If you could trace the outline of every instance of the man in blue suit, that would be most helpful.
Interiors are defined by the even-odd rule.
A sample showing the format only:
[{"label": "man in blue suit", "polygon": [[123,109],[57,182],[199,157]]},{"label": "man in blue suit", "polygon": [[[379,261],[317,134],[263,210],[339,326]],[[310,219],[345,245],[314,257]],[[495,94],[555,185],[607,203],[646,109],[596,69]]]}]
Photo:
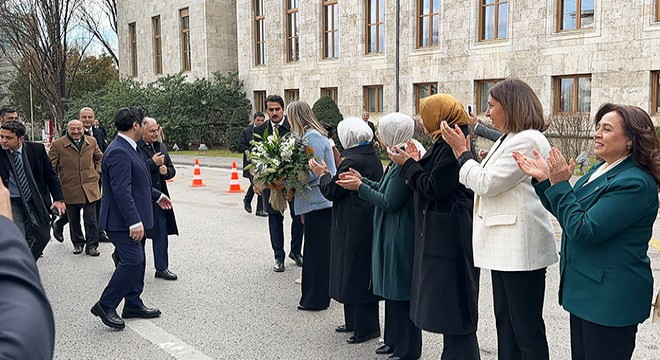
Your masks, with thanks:
[{"label": "man in blue suit", "polygon": [[123,318],[152,318],[160,316],[160,310],[146,307],[140,297],[144,286],[145,262],[144,244],[140,241],[144,238],[145,230],[154,226],[152,202],[156,202],[162,209],[172,209],[172,203],[166,195],[151,187],[151,180],[149,171],[137,148],[137,141],[143,138],[142,121],[144,117],[143,110],[136,108],[120,108],[115,115],[115,124],[118,134],[114,141],[107,148],[102,160],[102,179],[103,193],[98,228],[105,229],[119,256],[120,260],[111,278],[100,299],[91,309],[92,314],[101,318],[103,323],[111,328],[122,329],[126,326],[124,320],[117,315],[116,308],[124,298]]}]

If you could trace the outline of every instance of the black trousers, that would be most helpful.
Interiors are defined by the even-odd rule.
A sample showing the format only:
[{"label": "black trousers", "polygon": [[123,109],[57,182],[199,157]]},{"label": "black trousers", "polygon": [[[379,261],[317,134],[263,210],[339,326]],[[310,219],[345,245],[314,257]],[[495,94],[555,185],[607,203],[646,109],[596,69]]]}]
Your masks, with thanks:
[{"label": "black trousers", "polygon": [[421,356],[422,344],[422,337],[421,330],[415,326],[414,322],[410,318],[410,301],[403,301],[385,300],[385,315],[384,338],[384,343],[393,349],[393,354],[403,359],[416,359]]},{"label": "black trousers", "polygon": [[[34,225],[31,219],[31,214],[37,214],[36,209],[32,208],[26,209],[21,198],[10,198],[14,222],[24,236],[33,256],[34,260],[37,261],[50,240],[50,223]],[[28,207],[32,204],[28,202]]]},{"label": "black trousers", "polygon": [[572,360],[631,360],[635,345],[636,334],[638,325],[633,325],[621,327],[615,327],[599,325],[570,314],[571,348]]},{"label": "black trousers", "polygon": [[[273,213],[268,213],[268,220],[270,237],[275,259],[284,259],[286,254],[284,250],[284,216],[278,212]],[[299,215],[295,215],[292,204],[289,204],[290,212],[292,218],[291,231],[291,246],[290,251],[294,254],[300,255],[303,239],[303,225]]]},{"label": "black trousers", "polygon": [[[480,353],[476,333],[464,335],[443,335],[443,351],[441,356],[441,360],[480,360]],[[503,360],[508,358],[497,358]]]},{"label": "black trousers", "polygon": [[328,307],[330,303],[329,291],[330,243],[330,237],[332,213],[332,208],[317,210],[304,214],[304,238],[307,239],[304,244],[304,248],[305,260],[303,264],[301,291],[302,295],[299,304],[305,307],[315,309],[324,309]]},{"label": "black trousers", "polygon": [[[66,211],[68,219],[71,240],[74,245],[86,245],[87,250],[88,249],[98,248],[98,230],[96,208],[97,202],[88,203],[84,204],[66,204],[67,208]],[[83,222],[85,230],[84,237],[82,230],[80,220],[80,212],[82,208],[83,214]]]},{"label": "black trousers", "polygon": [[344,314],[346,327],[353,330],[355,337],[360,337],[377,332],[380,332],[379,315],[379,301],[356,304],[344,304]]},{"label": "black trousers", "polygon": [[[247,203],[251,203],[254,197],[255,193],[253,188],[254,184],[252,175],[247,177],[250,181],[250,185],[247,190],[245,195],[244,200]],[[261,195],[257,195],[257,205],[256,210],[257,212],[262,211],[264,210],[263,198]]]},{"label": "black trousers", "polygon": [[549,354],[544,321],[542,316],[544,303],[545,281],[546,267],[538,270],[509,272],[497,271],[491,271],[498,344],[498,359],[517,360],[549,360]]},{"label": "black trousers", "polygon": [[[69,224],[69,220],[68,216],[60,216],[56,221],[57,225],[61,228],[63,229],[65,225]],[[95,209],[96,223],[98,224],[99,215],[100,211],[100,203],[101,199],[96,201],[92,203],[95,204]],[[100,234],[104,232],[98,228],[98,225],[97,227],[97,233]],[[97,244],[98,242],[98,235],[97,237]]]}]

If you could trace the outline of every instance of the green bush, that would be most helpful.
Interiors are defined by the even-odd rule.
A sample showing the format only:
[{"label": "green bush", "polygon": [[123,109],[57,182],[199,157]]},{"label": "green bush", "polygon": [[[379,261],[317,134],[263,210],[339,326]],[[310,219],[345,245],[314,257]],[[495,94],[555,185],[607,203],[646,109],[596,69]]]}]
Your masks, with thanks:
[{"label": "green bush", "polygon": [[338,138],[336,128],[338,123],[343,120],[343,116],[339,110],[336,104],[332,98],[328,96],[322,96],[313,104],[312,110],[315,116],[320,122],[332,125],[334,134],[332,137],[337,147],[337,148],[341,150],[341,145]]}]

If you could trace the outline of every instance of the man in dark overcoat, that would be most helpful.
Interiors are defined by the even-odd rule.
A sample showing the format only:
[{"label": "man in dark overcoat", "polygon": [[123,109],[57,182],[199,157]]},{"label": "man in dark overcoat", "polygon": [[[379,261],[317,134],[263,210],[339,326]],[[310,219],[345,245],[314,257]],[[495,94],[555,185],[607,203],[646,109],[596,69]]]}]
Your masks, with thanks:
[{"label": "man in dark overcoat", "polygon": [[[249,143],[253,140],[254,128],[262,124],[265,120],[265,115],[261,112],[256,112],[250,125],[242,130],[242,132],[238,147],[238,151],[243,154],[243,177],[249,179],[250,185],[243,200],[244,208],[248,213],[252,212],[251,202],[255,194],[253,187],[254,187],[253,177],[249,169],[246,171],[246,167],[250,164],[247,158],[246,152],[251,150],[253,146]],[[261,195],[257,195],[257,205],[256,216],[262,216],[266,218],[267,214],[263,209],[263,199]]]}]

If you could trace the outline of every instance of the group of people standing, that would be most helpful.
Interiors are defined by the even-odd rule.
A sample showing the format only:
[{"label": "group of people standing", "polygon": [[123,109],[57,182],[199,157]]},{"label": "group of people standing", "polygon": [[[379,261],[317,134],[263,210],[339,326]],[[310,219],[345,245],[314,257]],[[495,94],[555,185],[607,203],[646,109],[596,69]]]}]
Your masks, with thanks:
[{"label": "group of people standing", "polygon": [[[569,181],[575,168],[543,134],[551,124],[543,118],[543,108],[535,92],[520,79],[505,79],[490,89],[486,115],[493,122],[495,143],[480,161],[472,148],[470,125],[476,121],[456,98],[447,94],[432,95],[420,101],[421,124],[434,143],[425,150],[413,138],[415,120],[402,113],[387,114],[379,122],[375,137],[391,160],[384,170],[373,143],[374,133],[362,119],[348,118],[338,124],[337,131],[343,150],[337,162],[325,129],[304,101],[291,102],[286,111],[290,131],[302,137],[314,151],[307,178],[309,187],[293,199],[294,213],[301,218],[305,238],[300,310],[319,311],[327,308],[332,298],[344,305],[344,323],[334,330],[351,334],[347,343],[360,343],[380,336],[378,303],[385,299],[384,345],[375,350],[379,354],[391,354],[389,359],[418,359],[422,352],[421,330],[444,334],[442,359],[480,359],[477,335],[480,268],[490,270],[497,331],[498,359],[550,359],[543,314],[547,267],[560,260],[559,302],[570,314],[572,359],[631,359],[638,325],[649,316],[653,287],[648,248],[658,209],[658,186],[660,182],[660,141],[649,115],[638,107],[605,103],[595,115],[594,154],[599,160],[574,186]],[[557,252],[551,214],[562,228],[561,253]]]}]

